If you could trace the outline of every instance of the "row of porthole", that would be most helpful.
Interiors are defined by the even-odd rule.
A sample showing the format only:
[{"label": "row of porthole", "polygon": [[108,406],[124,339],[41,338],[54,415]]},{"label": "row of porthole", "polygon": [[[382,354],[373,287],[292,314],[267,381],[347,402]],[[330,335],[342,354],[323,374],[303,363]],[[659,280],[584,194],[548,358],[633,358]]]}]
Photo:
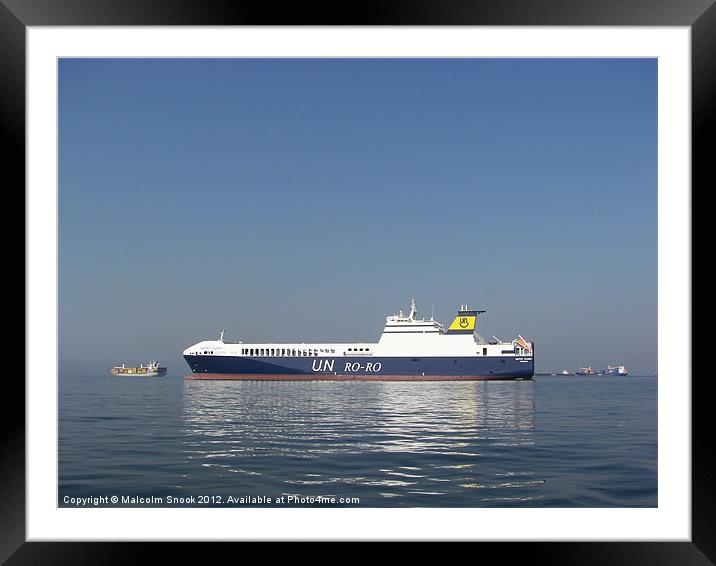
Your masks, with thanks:
[{"label": "row of porthole", "polygon": [[351,351],[369,351],[369,348],[348,348],[349,353]]}]

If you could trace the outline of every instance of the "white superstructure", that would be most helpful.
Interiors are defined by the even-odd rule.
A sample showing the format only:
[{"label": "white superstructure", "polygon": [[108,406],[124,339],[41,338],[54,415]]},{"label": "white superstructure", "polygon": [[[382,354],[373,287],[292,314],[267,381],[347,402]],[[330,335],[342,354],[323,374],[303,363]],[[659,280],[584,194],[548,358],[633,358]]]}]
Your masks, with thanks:
[{"label": "white superstructure", "polygon": [[[202,341],[184,350],[184,357],[199,356],[298,357],[333,357],[340,356],[356,358],[421,356],[426,357],[476,357],[507,356],[524,358],[533,356],[533,345],[520,336],[509,342],[502,341],[495,337],[491,340],[486,340],[475,331],[475,320],[481,311],[472,311],[465,304],[448,330],[439,322],[433,319],[417,318],[417,307],[413,298],[408,316],[401,311],[386,318],[384,328],[378,342],[323,343],[248,343],[224,340],[224,331],[220,332],[219,339]],[[467,320],[464,329],[460,329],[460,318]]]}]

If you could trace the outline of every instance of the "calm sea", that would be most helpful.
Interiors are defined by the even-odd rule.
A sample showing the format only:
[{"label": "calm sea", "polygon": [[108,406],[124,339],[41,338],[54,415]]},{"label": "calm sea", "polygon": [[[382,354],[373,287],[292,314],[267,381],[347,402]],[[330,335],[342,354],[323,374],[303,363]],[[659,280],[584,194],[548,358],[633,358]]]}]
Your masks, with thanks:
[{"label": "calm sea", "polygon": [[352,506],[405,507],[657,507],[657,377],[539,377],[527,382],[267,382],[189,381],[176,377],[145,378],[63,375],[59,381],[59,506],[75,506],[70,498],[112,496],[123,497],[163,498],[150,506],[166,506],[168,496],[197,499],[226,505],[230,495],[244,506],[255,497],[272,498],[272,507],[281,496],[302,497],[305,505],[319,505],[310,497],[359,498]]}]

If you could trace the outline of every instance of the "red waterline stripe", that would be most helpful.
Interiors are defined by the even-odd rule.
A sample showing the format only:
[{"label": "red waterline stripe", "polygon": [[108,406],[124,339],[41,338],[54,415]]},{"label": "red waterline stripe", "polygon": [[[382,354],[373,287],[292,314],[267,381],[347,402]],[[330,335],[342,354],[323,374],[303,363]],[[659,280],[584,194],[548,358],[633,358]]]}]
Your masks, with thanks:
[{"label": "red waterline stripe", "polygon": [[296,374],[227,374],[199,373],[185,376],[185,380],[235,380],[258,381],[471,381],[494,380],[530,380],[533,376],[525,377],[483,376],[459,376],[437,375],[426,376],[396,375],[330,375]]}]

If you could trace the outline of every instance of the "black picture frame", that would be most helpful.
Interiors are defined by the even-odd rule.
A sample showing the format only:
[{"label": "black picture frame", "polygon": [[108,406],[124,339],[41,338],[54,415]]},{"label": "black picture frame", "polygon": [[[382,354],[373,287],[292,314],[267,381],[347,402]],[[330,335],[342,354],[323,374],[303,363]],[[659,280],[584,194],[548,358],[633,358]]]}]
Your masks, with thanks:
[{"label": "black picture frame", "polygon": [[[716,7],[713,0],[635,0],[609,3],[602,0],[446,0],[439,2],[382,1],[314,6],[296,3],[277,8],[270,3],[187,0],[135,0],[120,2],[109,0],[0,0],[0,114],[6,196],[25,192],[11,189],[25,187],[25,39],[27,26],[152,25],[437,25],[454,26],[477,25],[573,26],[690,26],[692,39],[692,185],[714,186],[709,141],[715,139],[714,130],[716,96]],[[707,380],[692,380],[692,542],[570,542],[490,543],[499,553],[501,563],[525,560],[554,564],[713,564],[716,560],[716,489],[714,485],[714,442],[711,429]],[[8,564],[125,564],[161,552],[155,544],[134,542],[90,543],[25,543],[25,455],[24,382],[8,374],[3,384],[4,407],[0,432],[0,562]],[[181,546],[184,559],[208,560],[205,549]],[[356,563],[364,552],[371,552],[368,544],[350,553],[350,560]],[[20,409],[14,412],[9,409],[10,405]]]}]

